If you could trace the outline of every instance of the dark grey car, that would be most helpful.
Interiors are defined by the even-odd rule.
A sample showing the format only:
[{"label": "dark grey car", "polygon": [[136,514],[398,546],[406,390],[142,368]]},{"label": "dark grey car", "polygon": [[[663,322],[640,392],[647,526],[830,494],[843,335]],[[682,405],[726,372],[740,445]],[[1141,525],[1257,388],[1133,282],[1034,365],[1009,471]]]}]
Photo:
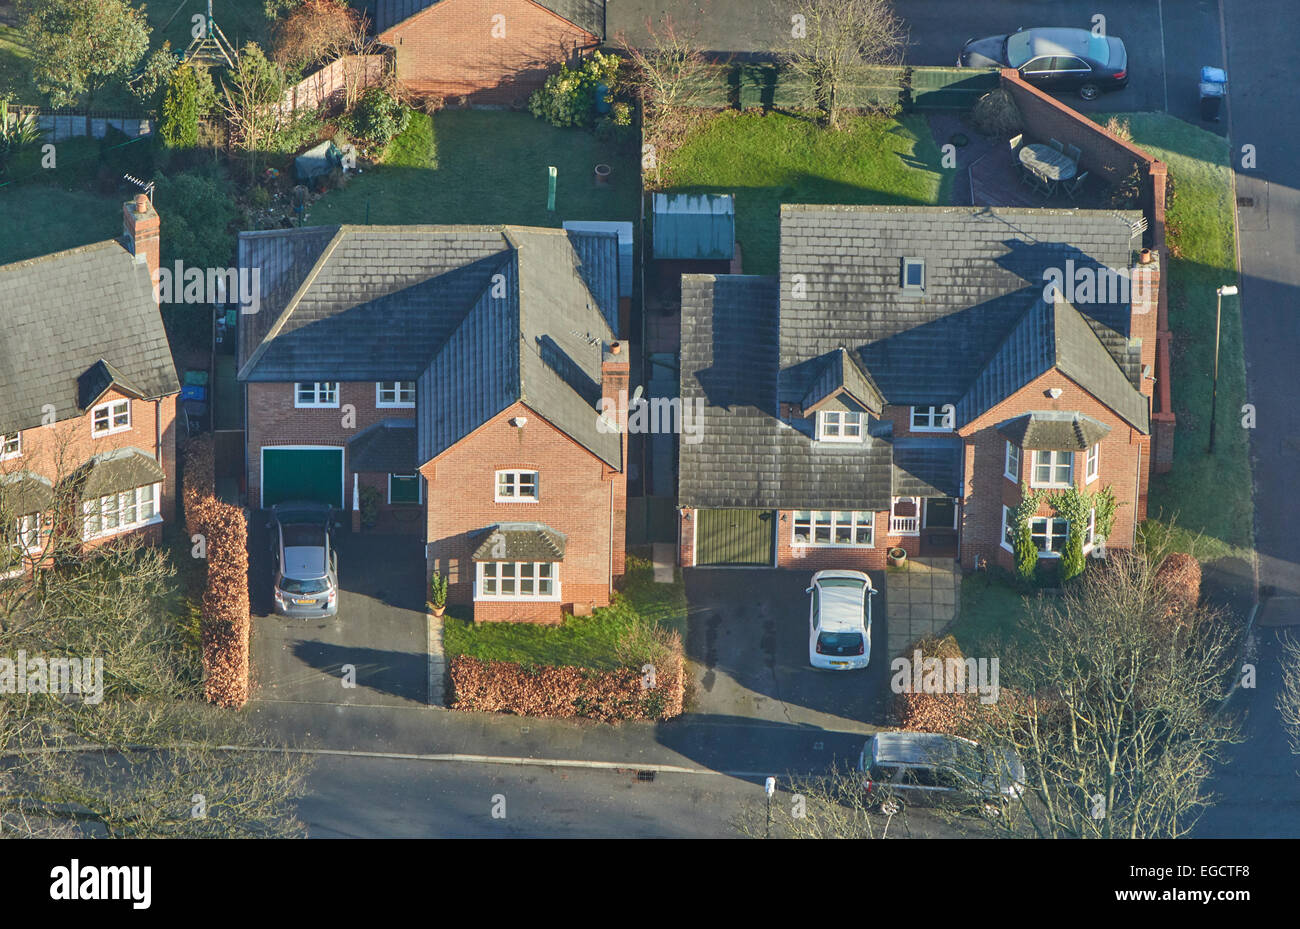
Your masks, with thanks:
[{"label": "dark grey car", "polygon": [[1074,90],[1085,100],[1095,99],[1101,92],[1123,89],[1128,81],[1126,48],[1118,37],[1096,35],[1086,29],[1070,28],[1036,27],[1011,33],[967,40],[957,61],[959,67],[1007,67],[1017,69],[1025,81],[1046,91]]},{"label": "dark grey car", "polygon": [[278,504],[272,508],[272,519],[268,524],[273,565],[273,596],[274,610],[277,614],[297,618],[313,618],[333,616],[338,612],[337,554],[333,546],[333,533],[336,523],[334,509],[324,504],[303,502]]}]

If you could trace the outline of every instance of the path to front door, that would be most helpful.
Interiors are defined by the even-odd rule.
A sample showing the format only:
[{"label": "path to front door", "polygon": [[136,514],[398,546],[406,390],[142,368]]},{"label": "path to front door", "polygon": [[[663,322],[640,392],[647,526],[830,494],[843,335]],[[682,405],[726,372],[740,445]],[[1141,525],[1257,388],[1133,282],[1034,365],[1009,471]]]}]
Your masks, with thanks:
[{"label": "path to front door", "polygon": [[886,576],[889,594],[888,652],[891,658],[903,656],[917,639],[942,633],[957,616],[961,574],[953,558],[923,557],[909,559],[901,569],[888,568]]}]

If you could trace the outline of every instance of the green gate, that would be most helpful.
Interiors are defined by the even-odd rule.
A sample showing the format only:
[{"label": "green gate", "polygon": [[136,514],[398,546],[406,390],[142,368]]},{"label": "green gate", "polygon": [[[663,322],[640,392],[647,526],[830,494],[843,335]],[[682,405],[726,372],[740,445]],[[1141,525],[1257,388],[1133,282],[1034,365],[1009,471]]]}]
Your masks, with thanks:
[{"label": "green gate", "polygon": [[343,448],[289,448],[263,447],[262,452],[261,489],[263,509],[286,501],[311,501],[325,503],[338,508],[343,508]]},{"label": "green gate", "polygon": [[775,511],[735,509],[698,511],[696,533],[696,565],[771,567],[773,562]]}]

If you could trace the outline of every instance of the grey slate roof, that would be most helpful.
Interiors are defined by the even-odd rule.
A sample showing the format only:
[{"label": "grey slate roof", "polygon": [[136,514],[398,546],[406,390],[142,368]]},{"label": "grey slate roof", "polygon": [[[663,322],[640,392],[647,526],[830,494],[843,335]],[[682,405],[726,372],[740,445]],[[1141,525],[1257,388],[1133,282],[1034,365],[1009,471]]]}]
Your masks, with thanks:
[{"label": "grey slate roof", "polygon": [[81,496],[88,499],[164,481],[164,470],[153,457],[139,448],[125,447],[93,457],[79,469],[77,477]]},{"label": "grey slate roof", "polygon": [[[842,345],[854,350],[890,404],[937,405],[957,402],[1014,325],[1040,299],[1044,288],[1043,271],[1072,259],[1081,268],[1127,269],[1130,258],[1130,222],[1139,218],[1137,212],[949,207],[784,206],[781,215],[781,399],[797,403],[814,374],[809,362]],[[1089,322],[1128,377],[1138,383],[1129,337],[1128,303],[1097,303],[1085,307]],[[920,298],[903,293],[900,285],[901,258],[924,258],[926,289]],[[803,275],[806,299],[792,298],[795,275]]]},{"label": "grey slate roof", "polygon": [[843,391],[850,395],[857,404],[879,416],[885,401],[870,376],[851,353],[840,347],[825,358],[820,373],[812,381],[802,401],[802,408],[806,412],[838,392]]},{"label": "grey slate roof", "polygon": [[1143,433],[1148,431],[1149,401],[1130,382],[1117,362],[1078,311],[1059,297],[1050,305],[1040,298],[1013,328],[955,407],[958,427],[969,422],[1053,367],[1065,374]]},{"label": "grey slate roof", "polygon": [[1014,444],[1029,450],[1080,451],[1090,448],[1111,432],[1110,426],[1078,411],[1035,411],[998,423],[997,430]]},{"label": "grey slate roof", "polygon": [[404,474],[414,473],[418,469],[415,421],[408,418],[388,418],[363,430],[353,437],[348,444],[348,459],[353,470],[363,472],[380,472]]},{"label": "grey slate roof", "polygon": [[962,448],[959,442],[944,437],[904,437],[895,439],[893,449],[893,496],[961,497],[961,462]]},{"label": "grey slate roof", "polygon": [[533,561],[542,562],[563,561],[568,537],[564,533],[538,522],[507,522],[497,524],[481,531],[483,540],[472,556],[472,561]]},{"label": "grey slate roof", "polygon": [[[605,20],[605,0],[535,0],[537,4],[553,12],[599,38],[604,38]],[[439,0],[379,0],[375,3],[374,28],[376,33],[382,32],[441,1]]]},{"label": "grey slate roof", "polygon": [[[241,242],[241,260],[257,261],[264,253],[279,258],[282,281],[299,281],[260,341],[241,363],[240,380],[282,382],[313,380],[363,381],[400,379],[417,381],[417,464],[432,459],[511,404],[519,400],[613,467],[622,468],[621,437],[597,430],[601,344],[612,340],[617,313],[618,245],[616,234],[499,226],[339,226],[300,240],[289,230],[280,244],[265,232]],[[241,326],[262,314],[241,315]]]},{"label": "grey slate roof", "polygon": [[891,491],[891,445],[884,439],[871,435],[861,444],[820,442],[778,419],[777,380],[779,314],[776,278],[744,275],[682,275],[681,396],[685,410],[699,398],[705,403],[698,443],[679,442],[679,505],[692,507],[809,509],[813,508],[888,509]]},{"label": "grey slate roof", "polygon": [[14,517],[47,511],[54,501],[55,496],[52,483],[49,479],[30,471],[20,470],[11,473],[0,475],[0,512],[6,517]]},{"label": "grey slate roof", "polygon": [[136,261],[117,240],[111,240],[0,267],[0,435],[41,425],[44,404],[53,405],[58,421],[82,415],[85,393],[80,381],[101,360],[110,363],[115,374],[149,400],[178,392],[180,387],[161,317],[152,295],[152,284],[146,264]]}]

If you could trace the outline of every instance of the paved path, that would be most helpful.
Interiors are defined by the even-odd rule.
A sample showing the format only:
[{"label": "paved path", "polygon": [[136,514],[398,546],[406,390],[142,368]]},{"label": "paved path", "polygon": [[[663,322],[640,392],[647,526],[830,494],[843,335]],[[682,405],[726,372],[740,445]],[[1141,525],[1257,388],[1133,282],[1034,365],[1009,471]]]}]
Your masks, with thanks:
[{"label": "paved path", "polygon": [[904,568],[887,570],[886,574],[889,597],[889,617],[888,650],[891,658],[906,655],[908,648],[920,638],[939,635],[956,619],[960,593],[961,576],[953,558],[919,558],[908,560]]}]

